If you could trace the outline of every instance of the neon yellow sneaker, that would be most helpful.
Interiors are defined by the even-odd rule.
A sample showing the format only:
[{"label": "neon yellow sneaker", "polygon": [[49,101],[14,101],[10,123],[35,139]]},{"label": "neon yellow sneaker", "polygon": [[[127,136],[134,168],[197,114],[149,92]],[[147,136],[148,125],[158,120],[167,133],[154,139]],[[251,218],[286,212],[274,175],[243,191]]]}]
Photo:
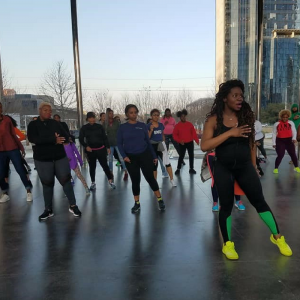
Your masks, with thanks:
[{"label": "neon yellow sneaker", "polygon": [[278,239],[276,240],[273,236],[273,234],[272,233],[270,239],[273,244],[277,245],[282,255],[287,256],[292,256],[292,251],[288,244],[285,241],[285,240],[284,236],[282,236]]},{"label": "neon yellow sneaker", "polygon": [[230,241],[227,241],[225,245],[224,243],[223,246],[222,251],[224,255],[225,253],[226,258],[230,260],[237,260],[239,257],[236,251],[235,250],[234,243]]},{"label": "neon yellow sneaker", "polygon": [[298,173],[300,173],[300,168],[298,167],[294,168],[294,172],[295,171]]},{"label": "neon yellow sneaker", "polygon": [[278,169],[275,168],[273,171],[274,174],[278,174]]}]

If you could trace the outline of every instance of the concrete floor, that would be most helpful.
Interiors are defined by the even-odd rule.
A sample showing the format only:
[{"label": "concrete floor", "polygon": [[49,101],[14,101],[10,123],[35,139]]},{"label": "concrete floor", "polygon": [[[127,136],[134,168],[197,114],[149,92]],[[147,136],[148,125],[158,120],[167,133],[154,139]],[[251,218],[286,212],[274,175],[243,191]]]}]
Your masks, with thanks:
[{"label": "concrete floor", "polygon": [[[210,182],[201,183],[199,175],[201,160],[195,159],[196,176],[188,175],[188,161],[177,181],[178,187],[172,188],[168,179],[157,178],[166,204],[166,212],[160,212],[157,208],[156,200],[147,184],[142,180],[141,213],[132,216],[130,209],[133,204],[131,192],[131,182],[123,182],[121,172],[115,166],[116,190],[110,190],[99,166],[96,179],[97,189],[92,195],[86,197],[82,184],[76,179],[75,189],[78,205],[82,212],[82,218],[76,220],[68,211],[68,204],[58,183],[55,188],[54,210],[55,216],[45,222],[39,222],[38,217],[44,209],[41,185],[35,171],[31,175],[34,199],[33,203],[26,203],[25,191],[13,167],[11,177],[11,201],[0,205],[0,299],[18,300],[71,299],[71,300],[96,299],[188,300],[193,299],[223,300],[264,299],[300,299],[300,238],[299,226],[300,198],[300,174],[295,174],[291,165],[288,164],[289,158],[285,157],[279,169],[280,174],[272,175],[274,156],[270,156],[269,164],[263,165],[266,175],[261,179],[266,198],[276,217],[281,230],[295,253],[289,258],[281,256],[275,245],[269,241],[269,231],[245,198],[246,212],[233,211],[233,229],[232,236],[241,259],[235,262],[227,261],[221,251],[222,243],[217,221],[218,215],[211,211],[212,201],[210,193]],[[173,159],[172,164],[175,170],[177,160]]]}]

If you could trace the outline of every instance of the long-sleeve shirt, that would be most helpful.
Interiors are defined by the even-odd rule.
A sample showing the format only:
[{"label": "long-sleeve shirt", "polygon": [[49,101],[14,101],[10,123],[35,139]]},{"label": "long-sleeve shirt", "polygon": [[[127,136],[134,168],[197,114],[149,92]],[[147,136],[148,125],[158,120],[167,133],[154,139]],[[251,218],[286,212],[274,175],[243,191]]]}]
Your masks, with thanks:
[{"label": "long-sleeve shirt", "polygon": [[109,123],[109,120],[107,126],[105,128],[107,135],[110,146],[117,146],[117,134],[120,124],[121,123],[116,120],[113,120],[114,121],[112,123]]},{"label": "long-sleeve shirt", "polygon": [[288,122],[284,122],[280,121],[275,123],[273,127],[273,135],[272,137],[273,145],[276,145],[276,138],[292,138],[292,140],[296,140],[297,134],[297,132],[295,126],[293,122],[289,120]]},{"label": "long-sleeve shirt", "polygon": [[16,134],[12,123],[10,118],[7,116],[3,116],[3,120],[0,123],[0,151],[9,151],[19,149],[22,151],[25,149],[19,140]]},{"label": "long-sleeve shirt", "polygon": [[164,125],[164,129],[165,128],[163,133],[166,135],[170,135],[173,134],[173,130],[174,130],[176,123],[175,119],[172,117],[168,117],[170,118],[164,117],[166,118],[161,118],[160,122]]},{"label": "long-sleeve shirt", "polygon": [[83,125],[81,129],[80,128],[79,140],[81,144],[84,148],[88,147],[88,146],[93,149],[94,148],[96,149],[105,146],[106,148],[110,148],[109,142],[103,126],[99,124],[96,123],[92,124],[88,123],[88,124]]},{"label": "long-sleeve shirt", "polygon": [[174,129],[173,133],[173,137],[176,142],[180,143],[183,141],[184,143],[188,143],[194,140],[197,142],[195,143],[199,143],[199,139],[197,135],[196,131],[192,123],[187,121],[185,122],[181,122],[177,123]]},{"label": "long-sleeve shirt", "polygon": [[152,152],[153,158],[157,158],[149,139],[148,131],[145,123],[139,122],[133,124],[126,122],[128,123],[121,124],[118,131],[117,141],[118,143],[118,148],[123,158],[128,157],[128,154],[140,154],[144,152],[148,149]]},{"label": "long-sleeve shirt", "polygon": [[61,159],[65,157],[66,155],[63,144],[56,144],[56,135],[57,133],[60,137],[64,137],[68,142],[69,136],[65,131],[59,122],[52,119],[45,120],[41,120],[39,116],[38,120],[32,121],[28,124],[27,134],[29,142],[35,145],[33,156],[34,159],[40,161],[53,161]]},{"label": "long-sleeve shirt", "polygon": [[262,125],[260,121],[256,120],[254,125],[255,127],[255,141],[261,140],[264,136],[263,132],[262,131]]}]

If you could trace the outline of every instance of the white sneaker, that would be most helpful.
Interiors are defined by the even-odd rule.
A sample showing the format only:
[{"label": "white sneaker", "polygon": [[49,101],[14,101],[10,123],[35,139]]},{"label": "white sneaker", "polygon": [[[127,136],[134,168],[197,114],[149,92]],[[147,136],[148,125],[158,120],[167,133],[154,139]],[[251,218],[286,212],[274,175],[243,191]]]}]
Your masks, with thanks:
[{"label": "white sneaker", "polygon": [[109,184],[112,189],[116,189],[116,185],[112,182],[109,182]]},{"label": "white sneaker", "polygon": [[96,189],[96,184],[94,183],[92,183],[90,187],[91,192],[92,191]]},{"label": "white sneaker", "polygon": [[33,200],[32,193],[30,192],[28,193],[27,194],[27,202],[32,202]]},{"label": "white sneaker", "polygon": [[177,187],[177,185],[174,180],[175,179],[171,180],[170,180],[173,187]]},{"label": "white sneaker", "polygon": [[10,200],[10,199],[9,195],[5,194],[2,194],[1,198],[0,199],[0,203],[4,203]]}]

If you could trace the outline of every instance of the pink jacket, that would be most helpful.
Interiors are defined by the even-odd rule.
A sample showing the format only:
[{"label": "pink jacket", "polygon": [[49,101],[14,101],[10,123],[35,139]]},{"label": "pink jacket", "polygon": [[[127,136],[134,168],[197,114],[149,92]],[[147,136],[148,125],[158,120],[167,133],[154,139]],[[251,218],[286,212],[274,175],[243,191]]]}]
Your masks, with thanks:
[{"label": "pink jacket", "polygon": [[64,145],[64,146],[66,154],[69,160],[70,167],[73,171],[78,165],[78,161],[81,167],[83,165],[83,161],[81,156],[79,152],[74,143],[68,143],[70,144]]},{"label": "pink jacket", "polygon": [[164,128],[164,133],[165,135],[169,135],[173,134],[174,126],[175,128],[176,123],[175,119],[172,117],[168,117],[170,118],[161,118],[160,122],[164,125],[165,129]]}]

